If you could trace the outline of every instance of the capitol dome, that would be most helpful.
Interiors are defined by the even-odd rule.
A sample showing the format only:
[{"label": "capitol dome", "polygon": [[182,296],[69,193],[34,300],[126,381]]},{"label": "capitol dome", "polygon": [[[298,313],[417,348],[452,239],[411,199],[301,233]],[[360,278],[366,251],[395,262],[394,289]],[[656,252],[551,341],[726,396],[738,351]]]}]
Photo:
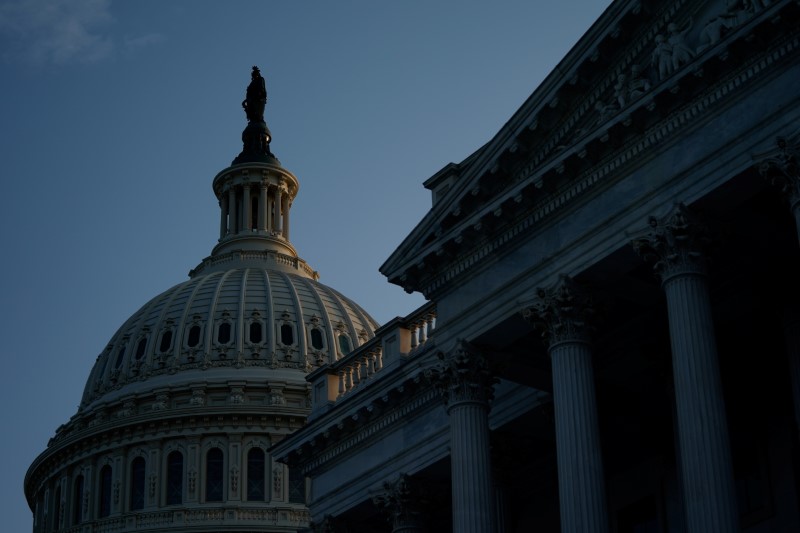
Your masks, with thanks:
[{"label": "capitol dome", "polygon": [[318,281],[318,274],[299,257],[289,238],[291,206],[300,186],[296,177],[284,168],[270,151],[271,134],[262,117],[267,91],[256,67],[244,103],[248,124],[242,135],[243,149],[230,166],[218,173],[211,184],[220,206],[220,236],[211,253],[189,272],[190,278],[149,300],[118,329],[96,360],[88,378],[78,412],[60,428],[28,470],[25,481],[26,496],[34,515],[34,532],[135,531],[160,532],[188,530],[203,532],[247,531],[286,532],[305,528],[310,520],[305,506],[307,485],[302,474],[272,460],[268,448],[305,423],[310,407],[310,390],[304,376],[317,367],[334,361],[374,337],[378,325],[358,304]]}]

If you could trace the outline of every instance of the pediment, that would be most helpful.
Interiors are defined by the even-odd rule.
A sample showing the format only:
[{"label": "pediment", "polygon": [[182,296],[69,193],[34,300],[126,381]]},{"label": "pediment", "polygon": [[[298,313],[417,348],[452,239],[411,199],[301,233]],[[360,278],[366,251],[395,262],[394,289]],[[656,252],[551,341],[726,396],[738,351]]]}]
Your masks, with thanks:
[{"label": "pediment", "polygon": [[672,139],[691,128],[699,127],[727,100],[740,97],[761,76],[775,67],[797,46],[800,6],[793,0],[718,1],[698,2],[687,0],[668,1],[618,0],[611,5],[502,128],[489,142],[459,164],[451,163],[424,183],[434,194],[434,206],[379,270],[393,283],[431,297],[443,285],[470,270],[487,255],[495,254],[523,234],[530,235],[610,180],[618,179],[657,150],[667,149]]}]

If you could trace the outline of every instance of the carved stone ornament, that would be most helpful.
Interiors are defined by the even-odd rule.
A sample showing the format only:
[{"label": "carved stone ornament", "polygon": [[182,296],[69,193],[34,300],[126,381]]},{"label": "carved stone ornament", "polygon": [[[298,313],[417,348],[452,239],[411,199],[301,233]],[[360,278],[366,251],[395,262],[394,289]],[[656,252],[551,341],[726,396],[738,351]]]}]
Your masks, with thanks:
[{"label": "carved stone ornament", "polygon": [[691,273],[706,274],[706,254],[710,241],[707,229],[683,203],[677,203],[669,214],[662,218],[650,217],[648,221],[650,228],[639,237],[633,239],[631,243],[635,250],[645,261],[653,263],[653,268],[663,283],[676,274],[686,274]]},{"label": "carved stone ornament", "polygon": [[796,141],[792,142],[784,137],[777,137],[775,149],[765,154],[753,157],[758,161],[758,169],[761,176],[780,191],[789,201],[793,209],[800,200],[800,166],[797,161],[800,154],[800,142]]},{"label": "carved stone ornament", "polygon": [[401,474],[396,480],[384,482],[382,491],[376,494],[372,498],[374,504],[388,515],[394,529],[402,527],[415,527],[420,525],[420,519],[419,500],[412,488],[410,477],[405,474]]},{"label": "carved stone ornament", "polygon": [[310,522],[310,528],[313,533],[346,533],[346,528],[343,527],[340,520],[330,515],[325,515],[320,522]]},{"label": "carved stone ornament", "polygon": [[591,328],[589,324],[589,318],[595,313],[590,295],[570,277],[566,275],[561,275],[559,281],[549,288],[537,288],[537,299],[523,310],[523,317],[534,324],[551,347],[559,342],[573,341],[589,342],[591,334]]},{"label": "carved stone ornament", "polygon": [[460,339],[453,350],[448,355],[441,352],[437,355],[441,362],[435,367],[426,372],[426,376],[434,386],[441,396],[445,404],[449,408],[461,403],[480,403],[488,407],[494,396],[493,385],[500,381],[492,375],[487,359],[465,340]]}]

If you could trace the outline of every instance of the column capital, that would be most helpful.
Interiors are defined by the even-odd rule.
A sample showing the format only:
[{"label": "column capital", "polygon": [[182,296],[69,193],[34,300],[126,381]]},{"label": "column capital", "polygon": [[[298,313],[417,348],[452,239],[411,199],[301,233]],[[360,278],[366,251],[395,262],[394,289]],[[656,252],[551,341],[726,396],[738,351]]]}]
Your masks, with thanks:
[{"label": "column capital", "polygon": [[592,300],[588,292],[584,289],[569,276],[561,275],[555,284],[547,288],[536,288],[537,298],[523,309],[522,313],[524,318],[533,323],[535,327],[539,329],[550,347],[563,342],[588,342],[590,338],[592,329],[589,319],[594,313],[594,308]]},{"label": "column capital", "polygon": [[396,480],[384,482],[382,491],[373,495],[372,500],[374,504],[388,515],[394,530],[401,529],[405,530],[409,528],[413,529],[421,526],[420,519],[419,499],[416,495],[409,476],[401,473]]},{"label": "column capital", "polygon": [[686,274],[706,274],[706,254],[710,241],[706,226],[699,221],[697,215],[682,203],[676,203],[672,210],[662,218],[651,216],[648,220],[650,228],[631,241],[635,250],[645,261],[653,263],[653,268],[663,283],[675,275]]},{"label": "column capital", "polygon": [[793,209],[800,200],[800,153],[800,143],[797,139],[793,141],[783,137],[777,137],[775,141],[776,146],[773,150],[753,157],[757,161],[759,174],[781,192],[789,201]]},{"label": "column capital", "polygon": [[472,344],[460,338],[453,349],[447,353],[439,352],[438,356],[440,361],[435,367],[427,371],[426,375],[440,394],[448,411],[457,405],[469,403],[484,405],[487,411],[494,395],[493,386],[499,380],[493,376],[490,370],[488,361]]}]

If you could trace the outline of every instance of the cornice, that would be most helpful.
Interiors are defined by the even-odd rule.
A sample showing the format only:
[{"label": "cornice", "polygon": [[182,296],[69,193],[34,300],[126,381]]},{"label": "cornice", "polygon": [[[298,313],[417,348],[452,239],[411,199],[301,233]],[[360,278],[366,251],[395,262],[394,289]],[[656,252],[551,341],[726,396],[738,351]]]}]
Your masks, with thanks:
[{"label": "cornice", "polygon": [[[611,147],[607,137],[612,127],[622,131],[634,126],[631,115],[652,113],[659,94],[674,94],[679,91],[682,81],[703,76],[702,67],[711,62],[724,62],[733,41],[742,40],[759,26],[772,24],[780,20],[775,14],[782,8],[788,9],[791,3],[785,2],[754,18],[730,35],[729,39],[707,49],[693,62],[657,86],[648,94],[598,128],[582,137],[532,174],[522,178],[524,167],[517,175],[515,184],[490,201],[471,217],[445,231],[439,230],[432,242],[410,256],[417,258],[414,263],[406,263],[403,275],[389,279],[409,290],[418,290],[429,297],[474,265],[497,253],[510,240],[524,232],[529,236],[531,229],[560,214],[565,206],[580,200],[600,184],[610,183],[626,168],[652,157],[655,146],[661,150],[702,123],[704,119],[763,76],[765,72],[778,63],[796,56],[800,38],[796,30],[773,43],[770,48],[741,62],[737,69],[719,78],[685,104],[676,108],[667,116],[617,147]],[[592,142],[596,145],[609,145],[610,153],[571,179],[565,169],[570,160],[586,158],[586,146]]]}]

